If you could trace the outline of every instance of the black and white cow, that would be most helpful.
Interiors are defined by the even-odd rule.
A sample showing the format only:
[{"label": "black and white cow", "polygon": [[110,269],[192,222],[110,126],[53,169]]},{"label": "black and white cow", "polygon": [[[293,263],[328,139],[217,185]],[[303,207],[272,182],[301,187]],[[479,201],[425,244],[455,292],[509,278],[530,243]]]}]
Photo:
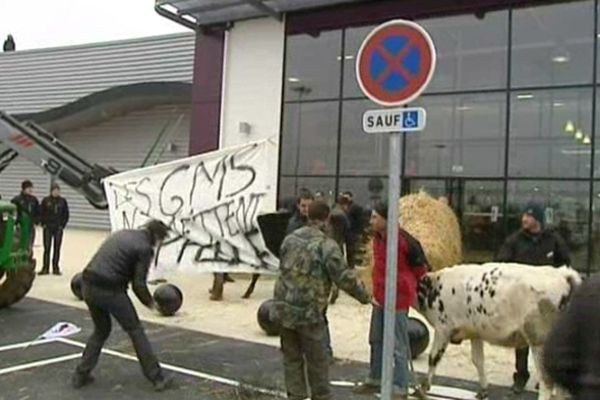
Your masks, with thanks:
[{"label": "black and white cow", "polygon": [[[449,343],[457,344],[470,339],[472,360],[478,371],[480,387],[479,399],[487,397],[488,382],[485,373],[483,343],[515,348],[531,347],[537,370],[542,371],[541,353],[542,345],[560,309],[566,306],[575,287],[581,283],[579,273],[567,267],[556,268],[504,263],[488,263],[480,265],[461,265],[428,274],[421,280],[418,293],[418,309],[435,329],[434,340],[430,354],[428,375],[422,389],[426,392],[431,385],[436,369]],[[556,390],[556,397],[552,397],[553,385],[542,372],[539,399],[563,398],[560,390]]]}]

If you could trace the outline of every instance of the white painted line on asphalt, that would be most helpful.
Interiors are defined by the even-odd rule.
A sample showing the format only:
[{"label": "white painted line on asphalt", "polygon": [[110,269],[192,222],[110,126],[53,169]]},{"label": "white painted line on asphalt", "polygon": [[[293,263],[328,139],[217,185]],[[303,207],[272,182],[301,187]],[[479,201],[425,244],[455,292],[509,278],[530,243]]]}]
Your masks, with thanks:
[{"label": "white painted line on asphalt", "polygon": [[31,341],[20,343],[2,346],[0,348],[0,352],[7,351],[34,346],[50,343],[56,341],[53,339],[47,339],[43,340],[35,341]]},{"label": "white painted line on asphalt", "polygon": [[[246,389],[255,392],[285,398],[286,394],[282,392],[258,387],[241,383],[235,380],[201,372],[165,363],[160,363],[161,367],[167,370],[198,378],[215,382],[234,387]],[[103,349],[102,353],[128,360],[137,362],[138,361],[137,357],[124,353],[108,349]],[[82,348],[85,348],[85,343],[80,342],[69,339],[60,338],[57,341]]]},{"label": "white painted line on asphalt", "polygon": [[3,375],[15,372],[34,368],[49,365],[63,362],[75,359],[81,357],[82,353],[73,354],[42,360],[10,367],[2,369],[0,369],[0,376]]},{"label": "white painted line on asphalt", "polygon": [[[161,366],[167,370],[235,387],[242,387],[254,392],[281,397],[286,397],[285,393],[278,391],[244,384],[232,379],[222,377],[161,362]],[[427,395],[432,399],[449,400],[471,400],[476,398],[474,393],[466,390],[442,386],[433,386]],[[82,353],[78,353],[16,366],[0,369],[0,375],[18,371],[66,361],[80,357]],[[63,338],[24,342],[0,347],[0,352],[24,348],[28,347],[56,342],[74,346],[81,348],[85,348],[85,344],[74,340]],[[132,355],[108,349],[102,349],[103,353],[131,361],[138,361],[137,357]],[[351,388],[355,386],[355,383],[350,381],[331,381],[331,386]]]},{"label": "white painted line on asphalt", "polygon": [[[466,390],[434,385],[427,394],[429,398],[433,399],[448,400],[471,400],[476,399],[476,394],[472,392]],[[356,385],[353,381],[332,381],[329,383],[333,386],[351,388]]]},{"label": "white painted line on asphalt", "polygon": [[433,385],[427,395],[436,396],[439,398],[454,400],[476,400],[476,393],[468,390],[450,387],[444,386]]}]

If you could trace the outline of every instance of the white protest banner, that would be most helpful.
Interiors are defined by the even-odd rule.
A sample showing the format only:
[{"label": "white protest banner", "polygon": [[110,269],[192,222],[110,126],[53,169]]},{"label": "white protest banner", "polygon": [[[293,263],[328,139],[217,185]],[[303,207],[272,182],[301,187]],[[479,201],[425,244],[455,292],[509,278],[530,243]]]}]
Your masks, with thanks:
[{"label": "white protest banner", "polygon": [[104,180],[109,207],[112,230],[138,228],[150,219],[159,219],[171,228],[170,236],[157,251],[156,266],[161,271],[172,269],[199,272],[229,272],[276,273],[279,261],[268,250],[258,228],[257,217],[261,214],[275,211],[276,199],[277,144],[272,139],[261,141],[216,151],[150,167],[133,170],[111,176]]}]

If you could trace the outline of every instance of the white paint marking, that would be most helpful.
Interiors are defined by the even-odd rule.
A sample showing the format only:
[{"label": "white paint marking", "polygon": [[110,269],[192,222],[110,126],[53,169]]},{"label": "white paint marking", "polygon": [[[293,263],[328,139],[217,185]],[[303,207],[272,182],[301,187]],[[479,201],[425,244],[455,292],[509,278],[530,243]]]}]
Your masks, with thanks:
[{"label": "white paint marking", "polygon": [[[286,394],[282,392],[258,387],[241,383],[235,380],[205,373],[165,363],[160,363],[161,367],[167,370],[202,379],[212,381],[234,387],[247,389],[254,392],[285,398]],[[137,362],[138,361],[137,357],[124,353],[108,349],[103,349],[102,352],[103,353],[124,359]],[[61,338],[56,341],[82,348],[85,348],[85,344],[83,343],[68,339]]]},{"label": "white paint marking", "polygon": [[[255,392],[280,397],[286,397],[285,393],[273,390],[243,384],[235,380],[205,373],[165,363],[159,364],[167,370],[239,388],[242,387]],[[476,398],[475,393],[465,390],[456,388],[441,386],[433,386],[428,394],[432,399],[449,400],[471,400]],[[38,367],[67,361],[81,357],[81,353],[77,353],[60,357],[37,361],[29,363],[6,368],[0,370],[0,375]],[[84,343],[64,338],[50,339],[24,342],[10,345],[0,346],[0,352],[19,349],[56,342],[74,346],[81,348],[86,348]],[[103,349],[102,352],[106,354],[131,361],[138,361],[137,357],[124,353],[108,349]],[[350,381],[330,381],[331,386],[350,388],[355,386],[355,383]]]},{"label": "white paint marking", "polygon": [[454,399],[469,400],[476,400],[476,393],[467,390],[456,388],[441,386],[433,385],[431,388],[429,393],[439,396],[445,396],[450,397]]},{"label": "white paint marking", "polygon": [[44,339],[46,340],[31,341],[20,343],[9,345],[1,346],[0,348],[0,352],[7,351],[34,346],[50,343],[56,341],[53,339]]},{"label": "white paint marking", "polygon": [[330,381],[330,383],[332,386],[341,387],[352,387],[356,386],[356,384],[355,382],[347,381]]},{"label": "white paint marking", "polygon": [[[448,400],[471,400],[476,399],[476,394],[472,392],[466,390],[449,387],[441,386],[433,386],[427,394],[429,398],[433,399]],[[350,381],[331,381],[330,384],[336,387],[342,387],[351,388],[355,386],[356,384]]]},{"label": "white paint marking", "polygon": [[54,364],[71,360],[82,357],[82,353],[75,353],[77,354],[72,354],[54,358],[32,362],[2,369],[0,369],[0,376],[14,372],[20,371],[47,365]]}]

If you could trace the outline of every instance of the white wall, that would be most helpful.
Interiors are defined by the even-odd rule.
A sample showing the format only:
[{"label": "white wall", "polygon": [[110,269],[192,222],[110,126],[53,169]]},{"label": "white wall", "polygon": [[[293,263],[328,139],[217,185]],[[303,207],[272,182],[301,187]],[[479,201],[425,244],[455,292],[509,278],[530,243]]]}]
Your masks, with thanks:
[{"label": "white wall", "polygon": [[[237,22],[227,35],[225,51],[223,97],[221,117],[220,147],[223,148],[271,137],[278,139],[280,129],[285,35],[283,23],[271,18],[267,18],[241,22]],[[251,126],[251,134],[239,133],[239,122],[248,122]]]},{"label": "white wall", "polygon": [[[285,24],[269,18],[238,22],[227,34],[225,50],[220,140],[220,149],[268,138],[278,141],[280,129],[284,56]],[[272,183],[266,200],[275,211],[276,203],[278,167],[278,154],[269,163],[268,178]],[[250,134],[240,133],[240,122],[249,123]]]}]

